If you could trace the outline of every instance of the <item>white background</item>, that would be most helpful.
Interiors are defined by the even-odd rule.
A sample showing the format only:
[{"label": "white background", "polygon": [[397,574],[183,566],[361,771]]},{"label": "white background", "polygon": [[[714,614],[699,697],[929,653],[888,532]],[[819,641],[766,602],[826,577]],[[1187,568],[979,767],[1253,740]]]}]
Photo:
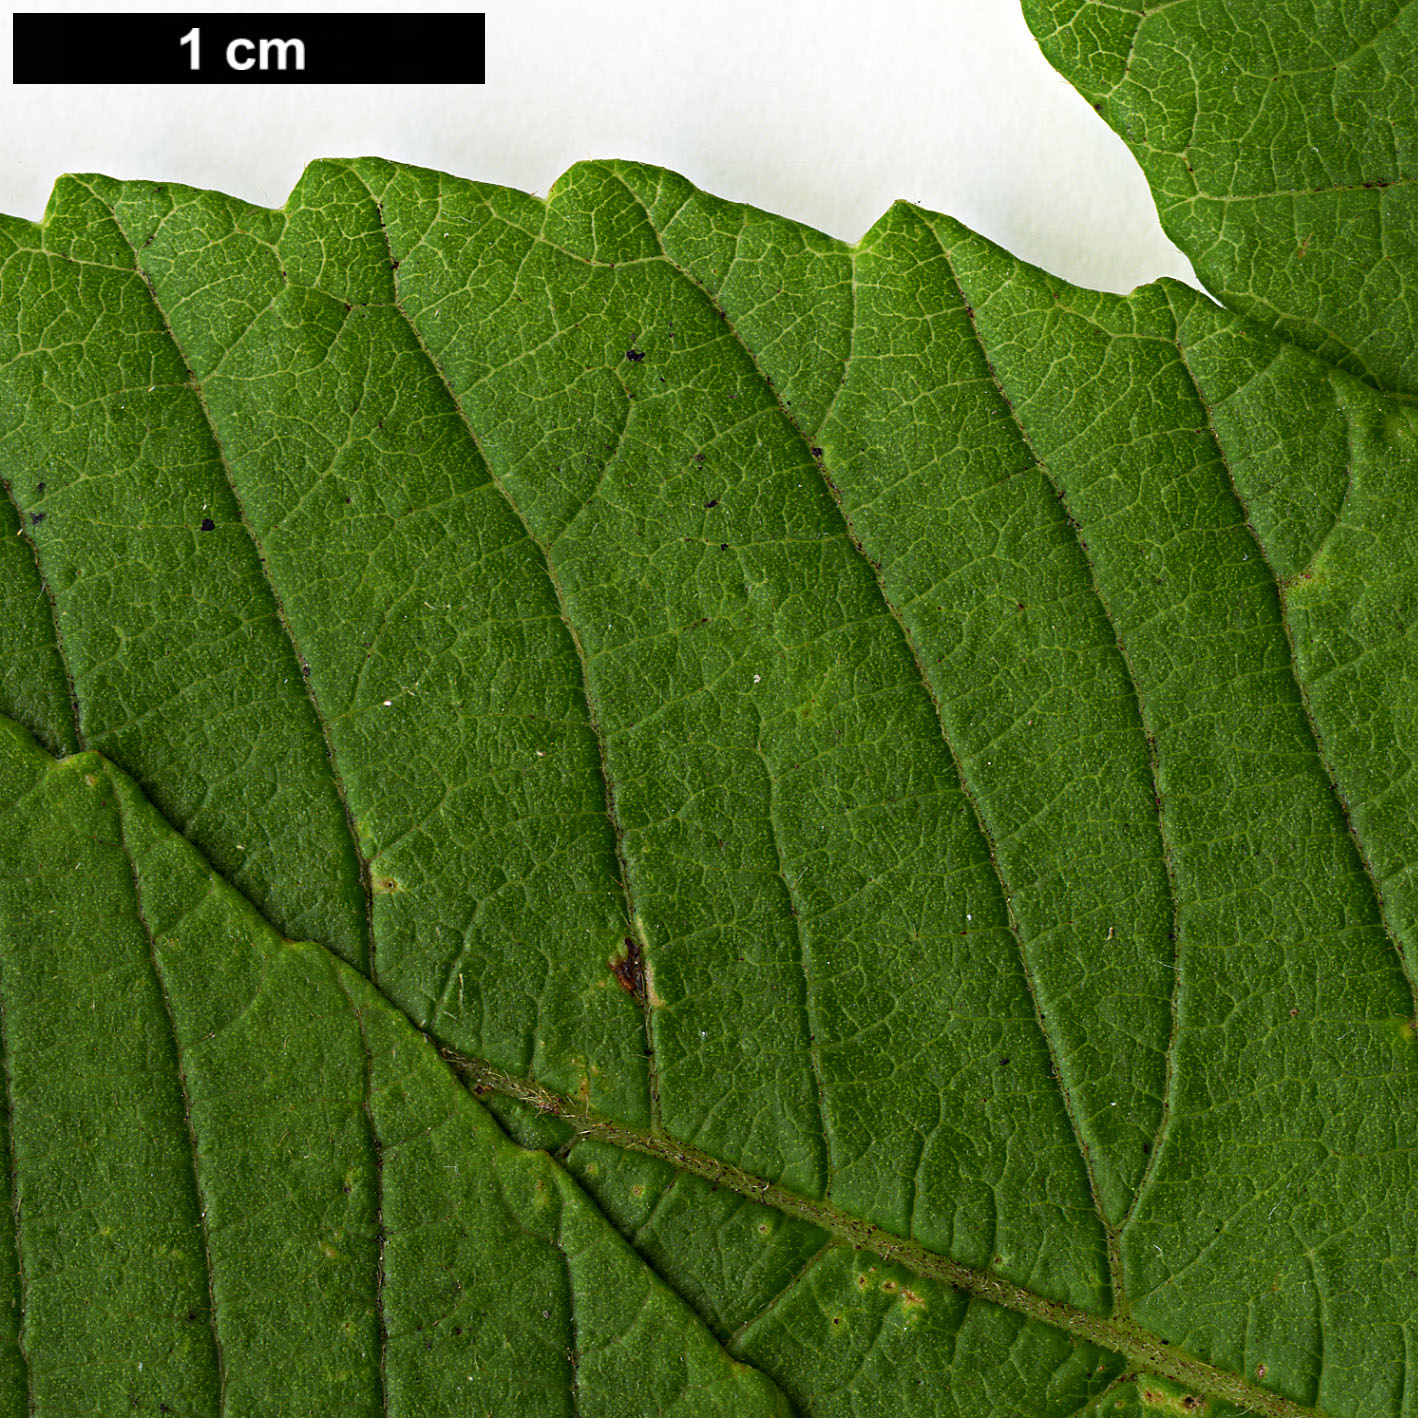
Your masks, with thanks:
[{"label": "white background", "polygon": [[[400,43],[399,12],[482,8],[487,12],[487,84],[431,87],[175,86],[13,86],[9,23],[1,35],[0,211],[38,219],[57,174],[78,170],[215,187],[259,203],[279,206],[310,158],[371,153],[542,193],[574,160],[621,156],[670,166],[709,191],[797,217],[842,238],[855,239],[899,196],[953,215],[1011,250],[1077,283],[1122,291],[1164,273],[1195,281],[1187,262],[1161,232],[1141,173],[1122,143],[1040,55],[1014,0],[489,0],[461,6],[441,0],[265,3],[147,0],[128,8],[198,15],[212,11],[380,10],[391,15],[389,43]],[[84,9],[123,9],[119,0],[93,5],[41,0],[15,7],[73,13],[73,44],[82,45]]]}]

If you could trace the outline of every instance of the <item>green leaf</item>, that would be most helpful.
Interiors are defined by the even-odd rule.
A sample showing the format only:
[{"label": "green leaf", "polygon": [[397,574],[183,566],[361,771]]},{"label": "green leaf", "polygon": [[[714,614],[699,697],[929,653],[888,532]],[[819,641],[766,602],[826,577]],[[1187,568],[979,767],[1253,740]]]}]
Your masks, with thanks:
[{"label": "green leaf", "polygon": [[564,1172],[543,1154],[515,1148],[415,1030],[358,973],[320,946],[286,942],[160,818],[127,777],[91,751],[54,763],[9,721],[0,732],[0,790],[3,794],[4,1049],[9,1163],[1,1240],[8,1293],[0,1327],[0,1402],[17,1411],[86,1412],[476,1412],[727,1415],[787,1413],[764,1379],[728,1358],[685,1306],[645,1269]]},{"label": "green leaf", "polygon": [[1131,147],[1148,176],[1166,233],[1189,255],[1200,278],[1226,305],[1390,392],[1418,396],[1418,89],[1413,58],[1418,45],[1418,9],[1406,0],[1319,0],[1263,11],[1222,0],[1024,0],[1024,12],[1045,53]]},{"label": "green leaf", "polygon": [[182,187],[65,177],[42,224],[0,223],[1,616],[0,1029],[10,1192],[0,1223],[0,1405],[37,1412],[743,1413],[1407,1415],[1418,1259],[1415,820],[1418,413],[1345,367],[1317,313],[1262,324],[1169,281],[1120,297],[1082,291],[1020,263],[947,218],[898,203],[854,247],[629,162],[575,166],[546,199],[371,159],[313,164],[279,213]]}]

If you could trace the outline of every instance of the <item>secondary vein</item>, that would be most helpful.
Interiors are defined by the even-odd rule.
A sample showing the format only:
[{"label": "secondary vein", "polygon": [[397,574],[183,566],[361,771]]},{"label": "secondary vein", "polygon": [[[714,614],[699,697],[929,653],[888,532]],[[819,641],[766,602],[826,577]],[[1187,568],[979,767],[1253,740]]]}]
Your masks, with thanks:
[{"label": "secondary vein", "polygon": [[[649,949],[643,937],[642,919],[635,904],[630,866],[624,847],[624,832],[607,759],[606,736],[601,726],[591,690],[585,650],[567,607],[566,599],[547,544],[537,536],[520,507],[495,470],[476,431],[443,366],[427,344],[420,329],[409,314],[401,297],[396,259],[379,200],[362,177],[358,177],[375,211],[391,266],[393,306],[409,330],[428,365],[433,370],[490,483],[513,514],[530,544],[536,551],[555,597],[558,613],[576,654],[580,686],[589,728],[596,747],[607,820],[611,829],[628,930],[635,931],[641,950]],[[640,992],[647,1065],[649,1116],[659,1121],[659,1090],[655,1062],[653,1016],[648,987]]]},{"label": "secondary vein", "polygon": [[36,1399],[26,1334],[29,1314],[29,1286],[22,1241],[21,1202],[14,1132],[14,1093],[11,1049],[7,1026],[3,969],[0,967],[0,1073],[3,1077],[4,1097],[4,1115],[0,1133],[3,1140],[3,1153],[0,1157],[9,1184],[17,1275],[18,1311],[16,1318],[16,1346],[24,1373],[27,1399],[27,1412],[35,1413]]},{"label": "secondary vein", "polygon": [[198,1215],[201,1250],[208,1297],[208,1317],[218,1380],[219,1414],[226,1413],[228,1376],[218,1321],[217,1303],[207,1210],[196,1132],[192,1119],[190,1094],[179,1034],[155,936],[144,907],[137,863],[129,840],[125,815],[120,805],[115,810],[120,842],[130,875],[134,913],[146,939],[150,967],[157,990],[173,1051],[173,1061],[191,1167],[193,1198]]},{"label": "secondary vein", "polygon": [[210,409],[204,389],[159,297],[153,282],[142,265],[139,252],[120,223],[115,209],[91,188],[87,188],[111,216],[115,229],[133,256],[133,269],[143,282],[152,305],[173,348],[181,362],[205,424],[214,451],[237,512],[237,520],[251,542],[278,621],[295,662],[295,669],[322,738],[333,787],[342,811],[362,893],[368,972],[370,979],[378,981],[372,890],[369,865],[360,847],[357,829],[335,752],[329,724],[312,687],[310,671],[290,623],[283,600],[270,569],[266,551],[246,511],[231,464]]},{"label": "secondary vein", "polygon": [[[19,522],[19,535],[30,552],[49,613],[57,661],[65,682],[73,732],[73,746],[81,750],[86,746],[82,731],[78,696],[72,669],[62,634],[56,597],[45,573],[37,544],[25,528],[23,510],[15,496],[10,480],[0,474],[0,482]],[[56,747],[69,748],[69,744],[56,743]]]},{"label": "secondary vein", "polygon": [[1273,585],[1279,612],[1277,617],[1286,645],[1288,670],[1316,758],[1336,802],[1347,835],[1376,910],[1378,920],[1392,948],[1415,1008],[1418,1013],[1418,988],[1401,941],[1389,917],[1381,887],[1366,848],[1354,824],[1349,802],[1331,763],[1310,702],[1306,685],[1299,672],[1295,643],[1290,625],[1284,585],[1251,521],[1250,510],[1236,480],[1229,457],[1217,431],[1211,406],[1205,397],[1178,338],[1175,345],[1180,365],[1205,419],[1205,429],[1227,481],[1227,485],[1241,515],[1243,527]]},{"label": "secondary vein", "polygon": [[373,1115],[373,1059],[363,1013],[355,1001],[338,966],[332,965],[331,973],[348,1001],[359,1031],[365,1066],[364,1090],[361,1104],[369,1135],[372,1164],[374,1220],[376,1248],[375,1291],[375,1314],[379,1340],[378,1372],[380,1412],[387,1415],[390,1411],[387,1388],[388,1326],[384,1295],[386,1235],[383,1212],[383,1183],[382,1146]]},{"label": "secondary vein", "polygon": [[[1179,928],[1179,899],[1174,875],[1172,847],[1168,837],[1155,740],[1141,687],[1113,613],[1076,523],[1070,512],[1066,491],[1037,451],[1009,395],[978,330],[971,305],[947,247],[932,227],[932,231],[967,318],[970,332],[994,388],[1015,429],[1025,454],[1044,476],[1060,504],[1094,596],[1113,635],[1143,733],[1156,812],[1157,831],[1170,912],[1173,978],[1170,999],[1171,1027],[1164,1057],[1163,1103],[1145,1171],[1125,1218],[1113,1226],[1104,1214],[1091,1162],[1073,1108],[1062,1062],[1056,1058],[1060,1088],[1078,1136],[1095,1201],[1107,1238],[1110,1274],[1115,1305],[1125,1312],[1127,1301],[1124,1287],[1120,1234],[1154,1167],[1173,1102],[1174,1078],[1174,1054],[1179,1035],[1178,1006],[1182,980]],[[1053,1042],[1041,1016],[1040,1023],[1054,1056]]]},{"label": "secondary vein", "polygon": [[931,684],[922,654],[900,611],[887,592],[880,565],[868,554],[840,491],[807,432],[781,398],[756,355],[739,334],[737,328],[711,291],[669,255],[647,209],[630,187],[616,173],[616,179],[642,208],[667,264],[700,293],[718,315],[772,398],[777,410],[800,442],[808,460],[817,472],[839,514],[848,540],[872,573],[880,602],[896,627],[913,662],[916,678],[928,698],[961,792],[967,803],[999,893],[1009,930],[1016,944],[1026,987],[1064,1103],[1077,1150],[1081,1156],[1095,1211],[1108,1248],[1110,1278],[1116,1296],[1120,1270],[1114,1259],[1115,1246],[1102,1206],[1087,1146],[1075,1115],[1072,1099],[1065,1084],[1052,1034],[1046,1027],[1023,937],[1013,910],[1011,893],[1000,866],[994,835],[973,790],[946,723],[945,714]]}]

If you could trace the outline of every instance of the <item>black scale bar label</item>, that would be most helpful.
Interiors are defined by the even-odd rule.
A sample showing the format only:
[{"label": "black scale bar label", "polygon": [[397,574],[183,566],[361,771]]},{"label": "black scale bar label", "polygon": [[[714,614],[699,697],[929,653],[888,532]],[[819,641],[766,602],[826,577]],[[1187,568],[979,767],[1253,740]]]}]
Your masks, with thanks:
[{"label": "black scale bar label", "polygon": [[13,77],[15,83],[76,84],[290,83],[300,84],[482,84],[485,80],[485,15],[465,13],[179,14],[14,13],[13,18]]}]

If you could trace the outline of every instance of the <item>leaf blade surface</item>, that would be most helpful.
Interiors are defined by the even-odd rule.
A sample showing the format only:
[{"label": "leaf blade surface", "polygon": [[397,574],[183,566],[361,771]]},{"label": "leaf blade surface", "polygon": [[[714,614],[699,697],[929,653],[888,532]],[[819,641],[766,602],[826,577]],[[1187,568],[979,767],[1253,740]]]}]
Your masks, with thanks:
[{"label": "leaf blade surface", "polygon": [[[3,863],[5,1017],[20,1252],[19,1347],[28,1364],[16,1411],[270,1412],[272,1407],[359,1413],[495,1410],[553,1414],[786,1412],[763,1377],[729,1360],[682,1303],[651,1276],[551,1159],[513,1147],[422,1038],[356,972],[323,947],[285,942],[165,824],[127,778],[91,752],[55,763],[11,723],[0,726],[10,848]],[[53,1052],[74,1047],[91,1068],[54,1069]],[[646,1363],[648,1332],[674,1342],[661,1361]],[[113,1016],[106,1030],[92,1027],[101,1004]]]},{"label": "leaf blade surface", "polygon": [[[715,1334],[809,1411],[1083,1411],[1100,1402],[1177,1405],[1191,1392],[1272,1412],[1401,1413],[1412,1093],[1407,746],[1407,547],[1379,535],[1402,521],[1414,442],[1408,414],[1356,381],[1173,286],[1102,298],[1030,271],[944,218],[899,205],[855,248],[696,192],[680,177],[625,163],[573,168],[547,201],[370,160],[315,165],[280,214],[189,190],[87,178],[65,184],[42,231],[10,223],[9,277],[44,294],[9,336],[7,482],[20,512],[57,467],[64,491],[28,529],[14,585],[27,643],[65,647],[84,740],[104,744],[212,857],[261,830],[266,866],[231,874],[274,917],[323,860],[339,886],[298,909],[384,993],[318,954],[343,999],[344,1128],[383,1126],[372,1040],[407,1015],[478,1082],[573,1124],[586,1141],[497,1103],[513,1134],[558,1156]],[[64,749],[65,686],[49,650],[21,663],[4,708]],[[275,807],[229,767],[183,812],[186,773],[215,753],[284,762],[309,807]],[[429,1254],[377,1280],[365,1215],[361,1304],[429,1313]],[[64,359],[100,411],[89,426],[47,393]],[[221,637],[173,610],[198,592],[245,630]],[[140,367],[164,372],[162,414],[127,408]],[[351,1186],[368,1206],[381,1170],[353,1154]],[[495,1134],[457,1144],[498,1172]],[[113,452],[144,500],[114,500]],[[1124,1377],[1140,1366],[1184,1386],[1170,1394]],[[163,641],[176,659],[148,676],[145,645]],[[449,1378],[406,1357],[430,1393]],[[267,1103],[217,1129],[259,1128]],[[272,992],[296,1012],[308,981]]]}]

